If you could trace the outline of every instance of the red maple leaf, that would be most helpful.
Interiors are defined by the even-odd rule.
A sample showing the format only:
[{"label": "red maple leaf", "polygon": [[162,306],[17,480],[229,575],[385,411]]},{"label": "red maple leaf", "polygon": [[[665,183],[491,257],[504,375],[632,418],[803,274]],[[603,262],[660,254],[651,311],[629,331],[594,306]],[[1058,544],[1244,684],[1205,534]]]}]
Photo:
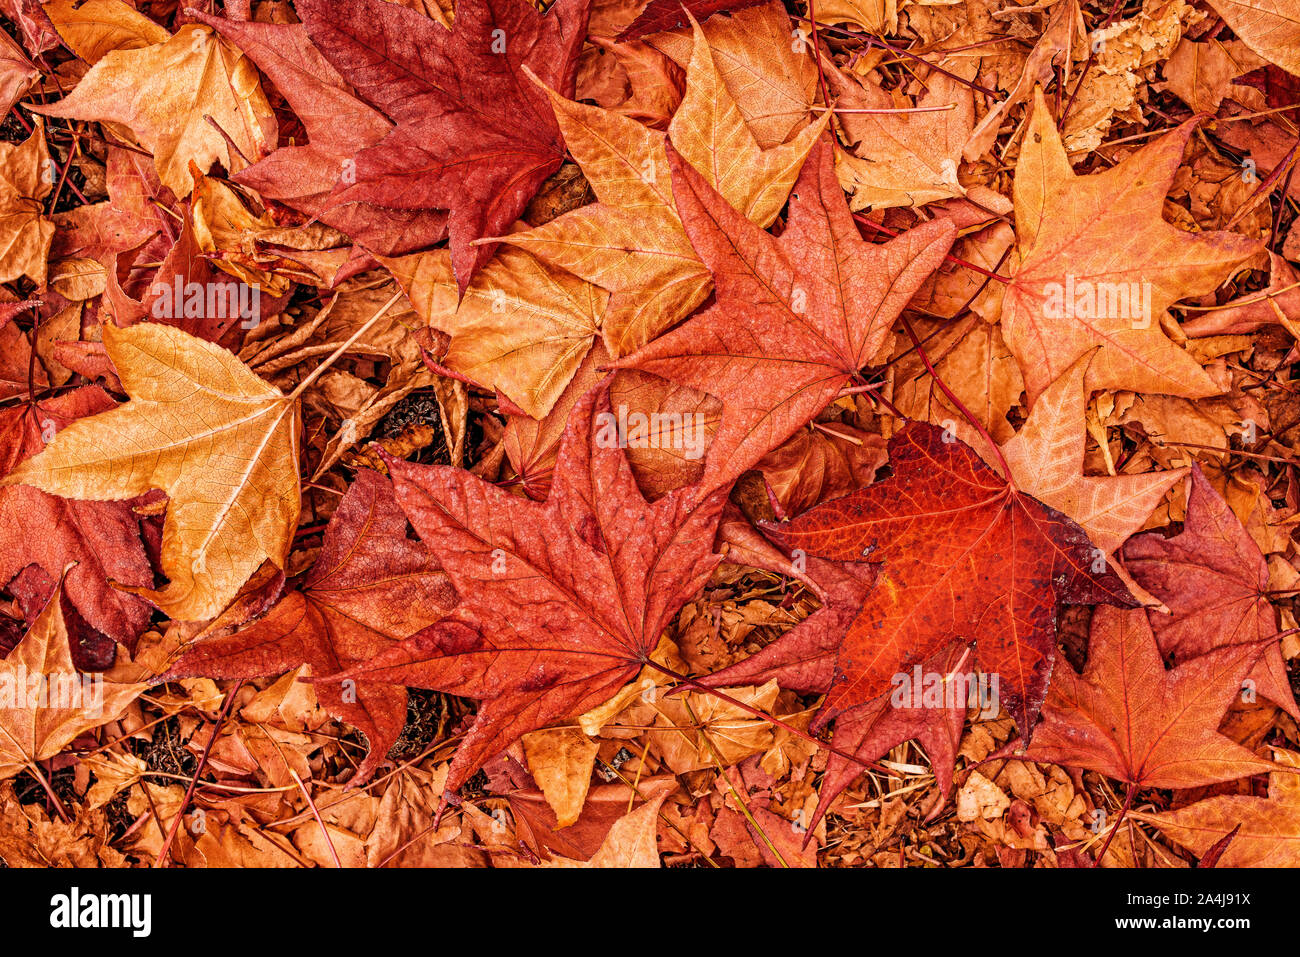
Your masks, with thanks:
[{"label": "red maple leaf", "polygon": [[387,459],[399,501],[421,538],[437,556],[463,599],[454,613],[343,676],[436,689],[481,700],[478,716],[453,758],[446,789],[455,791],[486,761],[523,734],[601,704],[637,675],[680,606],[701,588],[719,560],[711,548],[726,494],[722,489],[700,499],[692,486],[648,504],[639,490],[623,450],[598,440],[598,411],[608,415],[608,393],[599,385],[575,405],[562,441],[549,496],[544,504],[514,496],[460,469]]},{"label": "red maple leaf", "polygon": [[[372,470],[360,470],[326,529],[320,555],[298,589],[292,590],[262,618],[231,635],[200,640],[188,648],[159,682],[185,677],[248,678],[281,674],[308,663],[316,675],[332,674],[351,668],[446,614],[456,604],[457,594],[425,544],[406,538],[407,522],[388,481]],[[334,683],[317,683],[318,698],[331,715],[360,729],[365,735],[371,750],[350,783],[367,781],[401,733],[406,715],[407,693],[401,686],[376,682],[354,682],[355,687]]]},{"label": "red maple leaf", "polygon": [[1056,677],[1042,714],[1044,719],[1028,749],[1022,752],[1013,744],[1002,752],[1007,755],[1095,770],[1138,787],[1189,788],[1268,771],[1274,766],[1221,734],[1217,729],[1252,662],[1254,649],[1242,645],[1220,648],[1167,672],[1143,608],[1126,611],[1098,607],[1091,623],[1088,663],[1081,677],[1065,666]]},{"label": "red maple leaf", "polygon": [[819,506],[786,524],[765,526],[769,535],[791,555],[878,566],[875,586],[842,636],[798,626],[749,661],[709,677],[710,684],[780,677],[796,688],[829,692],[812,726],[819,729],[842,713],[856,722],[864,708],[897,685],[897,678],[956,642],[973,644],[981,672],[997,676],[1001,705],[1015,716],[1021,728],[1031,728],[1043,701],[1055,656],[1055,627],[1058,604],[1106,602],[1130,607],[1135,603],[1120,579],[1108,568],[1077,523],[1016,489],[986,466],[971,448],[937,427],[912,421],[889,442],[891,477]]},{"label": "red maple leaf", "polygon": [[1124,548],[1124,563],[1137,582],[1165,604],[1171,614],[1152,613],[1151,620],[1162,653],[1180,663],[1197,658],[1217,648],[1246,644],[1258,649],[1259,659],[1251,675],[1260,693],[1295,717],[1300,717],[1290,685],[1279,642],[1267,640],[1278,634],[1277,615],[1268,598],[1269,570],[1263,554],[1222,497],[1215,491],[1198,466],[1194,466],[1184,532],[1169,539],[1154,532],[1133,537]]},{"label": "red maple leaf", "polygon": [[462,293],[476,270],[490,257],[497,244],[474,245],[475,239],[505,234],[540,186],[562,163],[565,146],[546,93],[527,73],[566,98],[574,93],[578,54],[585,38],[590,0],[558,0],[544,16],[528,0],[462,0],[457,6],[451,31],[425,16],[386,0],[301,0],[295,5],[315,46],[361,97],[398,125],[376,145],[360,150],[355,159],[355,183],[340,182],[332,193],[332,205],[360,202],[402,210],[448,209],[451,261]]},{"label": "red maple leaf", "polygon": [[377,208],[367,203],[332,204],[331,195],[336,186],[352,178],[358,153],[380,143],[394,128],[385,116],[356,97],[346,82],[312,44],[303,24],[280,24],[227,20],[200,13],[196,17],[215,28],[248,55],[283,94],[307,130],[309,142],[285,145],[233,176],[236,181],[257,191],[263,198],[277,201],[333,226],[366,247],[384,256],[417,250],[447,238],[447,216],[444,210]]},{"label": "red maple leaf", "polygon": [[740,215],[687,163],[669,147],[676,204],[694,249],[714,275],[716,303],[615,365],[635,368],[713,395],[723,402],[723,416],[707,456],[702,488],[729,484],[821,411],[882,348],[899,313],[948,252],[956,230],[946,219],[923,224],[880,246],[866,242],[858,232],[834,171],[831,142],[824,137],[810,152],[792,192],[787,226],[777,238]]}]

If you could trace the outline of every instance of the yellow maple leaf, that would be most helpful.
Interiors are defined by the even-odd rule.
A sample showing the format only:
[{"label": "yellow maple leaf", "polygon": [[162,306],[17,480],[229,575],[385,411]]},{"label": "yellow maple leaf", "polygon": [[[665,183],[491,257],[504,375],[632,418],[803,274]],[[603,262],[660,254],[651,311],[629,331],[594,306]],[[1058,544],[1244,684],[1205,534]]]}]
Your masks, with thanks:
[{"label": "yellow maple leaf", "polygon": [[61,38],[78,57],[93,65],[113,50],[133,50],[165,42],[171,37],[168,31],[121,0],[53,0],[42,7]]},{"label": "yellow maple leaf", "polygon": [[52,191],[53,171],[47,150],[43,124],[38,120],[32,134],[21,144],[0,143],[0,282],[9,282],[25,276],[44,288],[47,275],[47,261],[55,230],[54,222],[45,217],[42,200]]},{"label": "yellow maple leaf", "polygon": [[123,329],[104,324],[104,345],[131,400],[113,410],[81,419],[62,430],[46,449],[17,468],[3,483],[30,485],[70,499],[122,500],[159,488],[170,496],[164,527],[161,564],[171,583],[161,590],[132,589],[178,620],[202,620],[217,615],[266,558],[283,568],[299,515],[298,402],[255,375],[227,350],[170,326],[142,323]]},{"label": "yellow maple leaf", "polygon": [[[69,96],[54,105],[33,110],[50,116],[117,123],[129,128],[152,154],[160,180],[178,196],[188,195],[193,185],[188,166],[193,160],[202,172],[218,161],[230,172],[237,172],[247,165],[269,152],[276,139],[276,119],[261,87],[258,73],[250,61],[206,26],[190,23],[164,42],[135,49],[119,49],[106,53],[89,71]],[[239,152],[234,151],[208,117],[229,136]]]}]

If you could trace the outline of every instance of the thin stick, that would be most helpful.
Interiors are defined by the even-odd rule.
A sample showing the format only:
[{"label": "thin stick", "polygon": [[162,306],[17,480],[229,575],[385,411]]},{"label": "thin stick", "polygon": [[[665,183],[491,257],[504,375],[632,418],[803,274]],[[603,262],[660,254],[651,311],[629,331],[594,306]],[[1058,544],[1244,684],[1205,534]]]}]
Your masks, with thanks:
[{"label": "thin stick", "polygon": [[400,289],[382,306],[351,336],[344,342],[301,382],[287,398],[290,402],[295,400],[321,375],[384,315],[404,294]]},{"label": "thin stick", "polygon": [[869,114],[873,115],[886,114],[899,114],[924,113],[950,111],[956,108],[955,104],[948,105],[902,108],[850,108],[844,109],[818,106],[814,105],[808,109],[815,111],[830,111],[838,115],[855,114]]},{"label": "thin stick", "polygon": [[1115,835],[1119,829],[1131,807],[1136,790],[1135,786],[1130,783],[1128,787],[1127,794],[1119,815],[1096,858],[1098,865],[1100,865]]},{"label": "thin stick", "polygon": [[244,682],[241,678],[227,694],[226,700],[218,717],[211,736],[201,755],[198,765],[169,831],[167,838],[154,863],[155,868],[162,866],[169,853],[183,819],[184,814],[192,798],[200,777],[205,767],[211,751],[232,708],[237,695]]},{"label": "thin stick", "polygon": [[762,838],[782,868],[788,869],[789,865],[774,843],[753,816],[746,801],[735,786],[724,768],[719,754],[709,736],[707,731],[696,715],[688,700],[683,702],[687,712],[696,726],[696,730],[707,747],[718,772],[747,821]]},{"label": "thin stick", "polygon": [[808,0],[809,22],[811,26],[811,32],[813,43],[813,54],[817,69],[820,91],[824,102],[828,108],[831,102],[826,84],[821,60],[820,41],[816,17],[815,0]]},{"label": "thin stick", "polygon": [[307,789],[298,774],[293,768],[288,768],[289,772],[303,795],[321,831],[332,858],[335,868],[342,869],[341,863],[328,831]]}]

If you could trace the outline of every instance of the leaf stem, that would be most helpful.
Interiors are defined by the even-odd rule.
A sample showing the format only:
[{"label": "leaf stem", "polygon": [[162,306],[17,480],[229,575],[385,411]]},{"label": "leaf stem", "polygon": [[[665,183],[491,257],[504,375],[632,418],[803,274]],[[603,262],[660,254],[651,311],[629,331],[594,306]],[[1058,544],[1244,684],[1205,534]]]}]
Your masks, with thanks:
[{"label": "leaf stem", "polygon": [[991,448],[1001,467],[1004,477],[1012,489],[1016,488],[1012,474],[1000,448],[984,426],[946,384],[933,367],[926,352],[906,316],[900,315],[900,319],[920,358],[934,381],[948,399],[976,430]]},{"label": "leaf stem", "polygon": [[291,402],[300,397],[302,393],[377,322],[404,294],[399,290],[367,320],[344,342],[304,379],[297,386],[286,398]]},{"label": "leaf stem", "polygon": [[1136,790],[1135,786],[1130,782],[1124,803],[1117,818],[1096,858],[1097,864],[1100,865],[1115,835],[1119,829],[1131,807]]},{"label": "leaf stem", "polygon": [[[1005,285],[1010,284],[1011,280],[987,269],[948,253],[944,257],[945,261],[951,262],[978,273],[989,279],[997,280]],[[854,220],[892,238],[896,238],[900,233],[873,221],[859,213],[852,213]]]},{"label": "leaf stem", "polygon": [[175,816],[167,837],[154,863],[155,868],[162,866],[169,853],[183,819],[184,814],[193,797],[194,792],[205,767],[211,751],[220,734],[221,728],[230,713],[238,693],[244,682],[241,678],[227,693],[226,699],[215,723],[212,734],[202,753],[194,774]]}]

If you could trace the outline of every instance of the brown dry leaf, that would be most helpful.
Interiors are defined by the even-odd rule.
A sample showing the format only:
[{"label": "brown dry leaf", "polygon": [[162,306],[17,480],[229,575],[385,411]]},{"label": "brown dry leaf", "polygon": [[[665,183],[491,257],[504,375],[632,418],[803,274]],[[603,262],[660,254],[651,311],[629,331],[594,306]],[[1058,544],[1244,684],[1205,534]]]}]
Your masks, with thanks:
[{"label": "brown dry leaf", "polygon": [[111,846],[109,822],[103,811],[85,810],[74,820],[66,823],[48,814],[37,804],[20,805],[10,785],[0,792],[0,857],[12,868],[74,868],[122,867],[127,865],[126,858]]},{"label": "brown dry leaf", "polygon": [[964,158],[969,161],[977,160],[992,148],[1001,127],[1013,107],[1029,99],[1037,84],[1045,82],[1052,76],[1054,65],[1063,62],[1068,64],[1071,49],[1083,27],[1077,0],[1060,0],[1053,8],[1048,22],[1024,63],[1018,79],[1006,97],[994,104],[975,126],[963,150]]},{"label": "brown dry leaf", "polygon": [[[843,23],[853,25],[871,33],[896,33],[898,29],[898,16],[899,0],[824,0],[816,8],[818,23],[832,26]],[[902,5],[906,5],[909,0],[902,0]]]},{"label": "brown dry leaf", "polygon": [[62,604],[62,591],[59,587],[17,647],[0,664],[0,779],[11,777],[38,762],[53,757],[79,735],[114,719],[148,685],[108,683],[101,676],[80,674],[73,666]]},{"label": "brown dry leaf", "polygon": [[[1226,795],[1214,797],[1170,811],[1157,813],[1133,812],[1135,818],[1155,825],[1169,838],[1200,857],[1235,828],[1241,827],[1219,859],[1218,867],[1300,867],[1300,774],[1289,770],[1275,770],[1270,773],[1268,797]],[[1300,754],[1281,748],[1273,748],[1274,760],[1285,768],[1300,768]]]},{"label": "brown dry leaf", "polygon": [[522,743],[529,770],[541,789],[557,818],[557,827],[567,827],[576,822],[581,814],[586,800],[599,743],[578,730],[570,728],[557,728],[532,732],[523,736]]},{"label": "brown dry leaf", "polygon": [[980,819],[993,820],[1001,817],[1010,806],[1010,800],[1001,788],[978,771],[973,771],[958,791],[956,797],[956,816],[959,821],[970,822]]},{"label": "brown dry leaf", "polygon": [[609,292],[551,265],[521,249],[501,249],[475,276],[461,297],[447,249],[382,260],[422,318],[435,328],[451,336],[451,346],[441,361],[447,368],[481,386],[498,390],[527,415],[540,419],[548,414],[576,373],[608,318]]},{"label": "brown dry leaf", "polygon": [[[689,691],[679,695],[653,697],[655,724],[668,730],[651,732],[649,736],[652,747],[675,774],[737,764],[750,756],[768,751],[774,744],[774,726],[737,705],[714,696]],[[780,688],[773,679],[761,686],[721,689],[725,695],[770,715],[775,709]]]},{"label": "brown dry leaf", "polygon": [[[997,441],[1006,441],[1015,434],[1007,416],[1019,402],[1024,389],[1021,371],[1003,340],[1000,328],[975,316],[970,316],[943,329],[926,343],[928,356],[938,375]],[[984,447],[982,439],[936,385],[906,337],[899,337],[897,347],[903,354],[896,366],[893,402],[906,416],[942,426],[977,449]],[[928,330],[922,326],[917,335]]]},{"label": "brown dry leaf", "polygon": [[1067,118],[1063,134],[1065,148],[1071,155],[1094,150],[1102,141],[1116,117],[1141,120],[1141,111],[1137,106],[1139,92],[1150,68],[1170,56],[1186,28],[1204,16],[1184,0],[1146,0],[1137,16],[1092,31],[1090,40],[1096,52],[1091,67],[1083,77],[1074,95],[1074,106]]},{"label": "brown dry leaf", "polygon": [[827,499],[837,497],[871,482],[879,468],[886,463],[885,441],[882,437],[839,422],[826,422],[801,430],[759,462],[755,468],[763,473],[769,489],[789,514],[798,514]]},{"label": "brown dry leaf", "polygon": [[61,38],[78,57],[93,65],[114,50],[137,50],[151,45],[165,43],[170,37],[169,32],[122,0],[52,0],[43,4],[42,8]]},{"label": "brown dry leaf", "polygon": [[505,456],[518,479],[519,489],[530,498],[543,501],[548,494],[561,440],[570,412],[581,396],[592,388],[601,377],[597,368],[609,362],[609,355],[598,338],[569,383],[556,401],[550,412],[540,418],[518,415],[508,416],[501,443]]},{"label": "brown dry leaf", "polygon": [[[761,149],[770,149],[789,141],[805,125],[817,94],[817,71],[811,55],[812,47],[805,23],[794,24],[780,2],[770,2],[742,10],[729,17],[713,17],[701,26],[721,79]],[[691,30],[653,35],[646,40],[685,69],[694,53]]]},{"label": "brown dry leaf", "polygon": [[[888,94],[872,81],[859,82],[828,63],[826,75],[838,109],[950,108],[928,112],[876,114],[846,113],[836,115],[848,150],[837,153],[836,170],[842,185],[851,196],[850,206],[854,211],[904,206],[919,206],[965,194],[957,177],[963,149],[974,124],[974,96],[968,85],[936,71],[918,78],[922,91],[915,101]],[[961,75],[962,65],[943,64]],[[965,67],[966,73],[973,73],[973,67]]]},{"label": "brown dry leaf", "polygon": [[614,868],[657,868],[661,866],[657,841],[659,812],[666,796],[661,794],[618,820],[613,824],[600,847],[589,861],[585,862],[556,857],[542,866],[553,867]]},{"label": "brown dry leaf", "polygon": [[86,795],[86,806],[90,809],[98,808],[108,803],[116,794],[129,788],[144,778],[150,772],[147,764],[134,755],[109,751],[101,755],[85,758],[85,762],[93,772],[96,780]]},{"label": "brown dry leaf", "polygon": [[[459,464],[457,440],[463,448],[464,426],[456,427],[451,407],[465,391],[464,383],[434,375],[424,363],[420,335],[424,324],[403,296],[379,321],[370,326],[352,348],[356,353],[388,360],[389,366],[384,384],[377,388],[367,382],[360,382],[362,394],[355,405],[339,405],[328,411],[331,417],[340,413],[345,416],[337,432],[328,440],[312,480],[317,481],[351,448],[363,443],[376,424],[402,400],[416,390],[432,386],[438,396],[441,423],[454,464]],[[318,316],[320,337],[326,342],[343,342],[355,334],[398,289],[390,279],[377,285],[369,273],[341,286],[338,299],[324,311],[328,314]],[[326,386],[333,370],[322,379],[322,388]]]},{"label": "brown dry leaf", "polygon": [[1087,398],[1083,385],[1090,356],[1077,361],[1043,392],[1021,430],[1001,448],[1016,487],[1074,519],[1087,533],[1097,552],[1096,559],[1104,564],[1129,536],[1139,531],[1167,492],[1189,472],[1187,468],[1144,474],[1097,477],[1083,475],[1085,444],[1084,416]]},{"label": "brown dry leaf", "polygon": [[1252,109],[1264,109],[1264,101],[1259,92],[1249,87],[1233,84],[1234,79],[1265,64],[1240,41],[1211,40],[1198,42],[1183,38],[1162,68],[1166,89],[1175,94],[1197,112],[1215,113],[1224,98],[1229,96]]},{"label": "brown dry leaf", "polygon": [[215,254],[214,265],[245,283],[259,288],[261,296],[282,297],[290,290],[291,284],[286,276],[272,273],[256,261],[255,236],[276,227],[275,219],[267,212],[257,216],[250,212],[231,188],[222,183],[191,171],[195,183],[191,199],[193,230],[200,249],[205,253]]},{"label": "brown dry leaf", "polygon": [[367,867],[485,867],[488,856],[472,845],[462,820],[448,813],[434,830],[433,823],[448,766],[444,763],[430,772],[415,767],[405,769],[384,792],[374,812],[374,827],[365,837]]},{"label": "brown dry leaf", "polygon": [[[105,54],[68,96],[56,104],[37,110],[50,116],[117,123],[129,128],[153,157],[160,180],[178,196],[188,195],[194,185],[188,167],[193,161],[203,173],[216,161],[233,173],[247,167],[247,162],[269,152],[276,139],[276,121],[255,69],[245,57],[203,25],[188,24],[168,40],[137,49],[121,49]],[[235,151],[207,119],[208,115],[232,140]]]},{"label": "brown dry leaf", "polygon": [[1293,0],[1209,0],[1210,5],[1222,16],[1232,30],[1258,55],[1294,75],[1300,75],[1300,22]]},{"label": "brown dry leaf", "polygon": [[0,106],[6,115],[41,75],[25,54],[20,46],[6,33],[0,30]]},{"label": "brown dry leaf", "polygon": [[38,119],[31,135],[22,144],[0,143],[0,282],[10,282],[25,276],[43,288],[46,282],[47,260],[55,232],[54,223],[45,216],[42,202],[51,192],[55,178],[54,169],[47,150],[43,123]]}]

